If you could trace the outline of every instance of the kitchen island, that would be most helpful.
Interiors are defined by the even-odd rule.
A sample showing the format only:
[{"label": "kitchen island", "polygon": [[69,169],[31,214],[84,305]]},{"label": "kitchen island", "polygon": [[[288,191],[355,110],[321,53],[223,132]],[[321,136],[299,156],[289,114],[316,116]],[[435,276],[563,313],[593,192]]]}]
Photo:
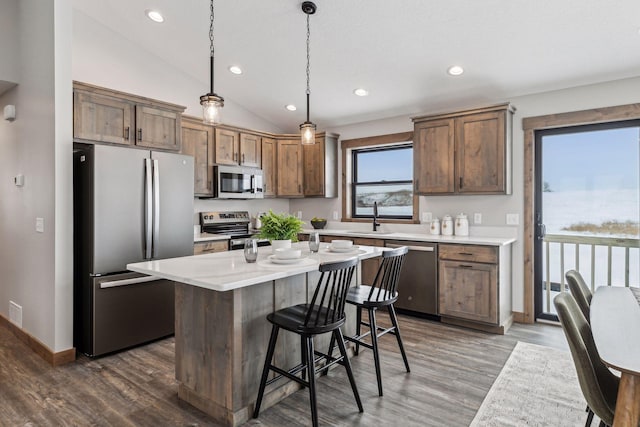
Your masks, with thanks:
[{"label": "kitchen island", "polygon": [[[359,246],[350,253],[336,253],[328,251],[328,244],[322,243],[318,253],[310,253],[306,242],[292,245],[303,249],[303,259],[294,265],[277,265],[270,261],[271,247],[260,247],[257,263],[247,263],[241,250],[129,264],[127,269],[175,281],[175,373],[178,384],[178,397],[210,415],[219,423],[229,426],[239,426],[250,418],[256,398],[271,328],[266,316],[275,310],[309,301],[319,277],[318,263],[344,260],[356,256],[361,260],[379,256],[384,249],[370,246]],[[279,366],[295,366],[301,359],[299,337],[282,330],[274,357]],[[262,408],[267,408],[299,388],[298,383],[281,381],[266,390]],[[316,344],[318,348],[328,347],[329,335],[318,337]],[[346,334],[354,334],[355,323],[348,320],[344,328]],[[352,308],[346,315],[352,318],[354,312]]]}]

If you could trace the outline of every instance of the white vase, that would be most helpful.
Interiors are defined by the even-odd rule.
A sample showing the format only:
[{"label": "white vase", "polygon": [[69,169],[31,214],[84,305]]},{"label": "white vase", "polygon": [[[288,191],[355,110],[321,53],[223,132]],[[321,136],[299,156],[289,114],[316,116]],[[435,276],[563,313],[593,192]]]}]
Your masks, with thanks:
[{"label": "white vase", "polygon": [[276,249],[283,248],[290,248],[292,244],[291,238],[286,240],[271,240],[272,252],[275,254]]}]

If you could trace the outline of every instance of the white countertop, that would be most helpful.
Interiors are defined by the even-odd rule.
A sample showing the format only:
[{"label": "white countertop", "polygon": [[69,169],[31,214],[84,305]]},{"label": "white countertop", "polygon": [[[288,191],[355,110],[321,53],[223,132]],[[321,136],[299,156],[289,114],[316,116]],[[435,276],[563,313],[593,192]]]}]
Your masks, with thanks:
[{"label": "white countertop", "polygon": [[355,231],[332,229],[304,229],[302,233],[307,233],[317,231],[321,235],[360,238],[373,238],[387,240],[397,240],[427,242],[443,243],[500,246],[509,245],[517,240],[511,237],[464,236],[452,236],[434,235],[422,233],[390,232],[377,232]]},{"label": "white countertop", "polygon": [[299,264],[285,265],[277,265],[270,262],[268,258],[272,253],[272,247],[259,247],[258,261],[254,263],[246,263],[242,250],[231,251],[150,261],[128,264],[127,269],[137,272],[167,279],[217,291],[226,291],[317,270],[319,263],[343,260],[356,256],[361,259],[377,257],[385,249],[371,246],[360,246],[351,253],[332,253],[327,250],[328,244],[323,242],[318,253],[310,253],[307,242],[293,243],[293,247],[300,247],[304,258]]},{"label": "white countertop", "polygon": [[229,240],[231,236],[223,234],[201,233],[199,233],[194,235],[194,243],[209,241]]}]

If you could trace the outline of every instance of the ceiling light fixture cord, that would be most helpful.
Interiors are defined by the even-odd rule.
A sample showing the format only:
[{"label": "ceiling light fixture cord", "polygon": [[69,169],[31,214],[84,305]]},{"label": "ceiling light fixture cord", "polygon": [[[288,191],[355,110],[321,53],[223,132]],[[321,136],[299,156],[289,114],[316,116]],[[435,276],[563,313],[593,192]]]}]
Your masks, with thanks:
[{"label": "ceiling light fixture cord", "polygon": [[306,89],[307,107],[307,122],[309,122],[310,112],[309,114],[310,84],[310,16],[311,15],[307,14],[307,37],[306,42],[307,54],[306,77],[306,85],[307,85]]},{"label": "ceiling light fixture cord", "polygon": [[214,16],[215,18],[214,11],[214,2],[215,1],[211,0],[210,5],[210,28],[209,32],[210,46],[210,93],[214,95]]}]

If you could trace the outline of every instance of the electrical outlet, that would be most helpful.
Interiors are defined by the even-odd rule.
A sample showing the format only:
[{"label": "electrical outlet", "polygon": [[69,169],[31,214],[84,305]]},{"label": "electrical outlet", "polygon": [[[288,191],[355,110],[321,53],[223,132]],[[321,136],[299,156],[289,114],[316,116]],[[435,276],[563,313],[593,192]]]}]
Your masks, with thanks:
[{"label": "electrical outlet", "polygon": [[35,229],[36,227],[36,232],[43,233],[44,231],[44,219],[39,217],[36,218],[36,222]]},{"label": "electrical outlet", "polygon": [[480,213],[474,213],[473,220],[474,224],[481,224],[482,222],[482,214]]},{"label": "electrical outlet", "polygon": [[302,219],[302,211],[297,211],[297,217],[298,219]]},{"label": "electrical outlet", "polygon": [[333,211],[333,215],[332,216],[333,220],[337,220],[339,219],[338,215],[338,211]]},{"label": "electrical outlet", "polygon": [[517,214],[512,214],[506,214],[506,224],[509,225],[519,225],[519,215]]},{"label": "electrical outlet", "polygon": [[432,213],[430,212],[422,212],[422,222],[431,222],[432,220]]}]

